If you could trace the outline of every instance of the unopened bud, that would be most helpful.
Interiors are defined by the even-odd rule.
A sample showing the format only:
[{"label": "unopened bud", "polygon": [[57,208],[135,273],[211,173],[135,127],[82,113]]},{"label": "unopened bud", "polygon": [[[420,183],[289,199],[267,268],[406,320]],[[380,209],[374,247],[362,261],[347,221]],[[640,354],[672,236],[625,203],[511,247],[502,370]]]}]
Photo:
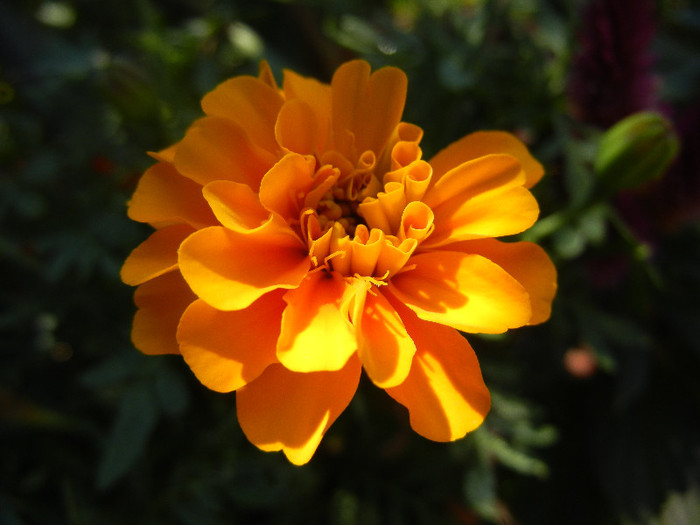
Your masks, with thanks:
[{"label": "unopened bud", "polygon": [[651,112],[640,112],[621,120],[604,133],[599,142],[599,147],[594,166],[602,190],[607,194],[614,194],[622,190],[637,187],[648,181],[658,178],[664,173],[676,155],[679,148],[679,142],[671,123],[659,114]]}]

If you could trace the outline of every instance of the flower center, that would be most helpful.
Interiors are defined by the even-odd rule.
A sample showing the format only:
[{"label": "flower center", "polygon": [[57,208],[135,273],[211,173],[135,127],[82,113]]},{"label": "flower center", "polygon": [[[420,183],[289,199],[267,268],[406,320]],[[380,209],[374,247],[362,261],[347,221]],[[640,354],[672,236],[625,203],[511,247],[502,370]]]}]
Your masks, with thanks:
[{"label": "flower center", "polygon": [[328,191],[319,203],[317,209],[319,224],[323,230],[330,228],[334,222],[338,222],[348,234],[353,235],[358,224],[363,222],[362,218],[357,214],[357,208],[356,203],[342,198],[342,196],[337,196],[340,192],[332,192]]},{"label": "flower center", "polygon": [[316,209],[318,216],[319,222],[323,230],[330,228],[334,222],[338,222],[349,236],[354,236],[358,225],[366,223],[359,210],[359,205],[365,198],[376,196],[375,186],[380,187],[379,182],[374,175],[370,174],[371,178],[369,183],[355,179],[351,179],[346,187],[340,186],[335,186],[324,194]]},{"label": "flower center", "polygon": [[337,172],[337,178],[330,188],[323,194],[316,207],[319,223],[323,231],[332,228],[335,222],[341,225],[348,235],[354,236],[357,226],[366,223],[359,208],[360,203],[369,197],[375,197],[382,188],[382,184],[374,173],[376,162],[375,154],[371,151],[367,151],[359,157],[358,162],[354,165],[344,157],[332,152],[325,153],[317,162],[318,166],[330,161],[332,166]]},{"label": "flower center", "polygon": [[[400,167],[389,173],[377,173],[375,153],[368,151],[361,155],[354,166],[344,157],[331,152],[318,159],[314,187],[307,197],[307,206],[302,212],[300,220],[300,232],[308,247],[313,265],[348,276],[360,276],[383,281],[401,270],[419,243],[432,232],[432,211],[420,200],[430,177],[430,166],[423,161],[417,160],[409,166]],[[421,186],[423,191],[417,191],[415,185]]]}]

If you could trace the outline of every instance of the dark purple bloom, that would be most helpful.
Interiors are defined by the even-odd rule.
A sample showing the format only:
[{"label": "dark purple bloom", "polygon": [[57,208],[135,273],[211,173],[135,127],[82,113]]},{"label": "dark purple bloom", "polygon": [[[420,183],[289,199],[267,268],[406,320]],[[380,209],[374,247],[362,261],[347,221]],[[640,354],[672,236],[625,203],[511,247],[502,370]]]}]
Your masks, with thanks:
[{"label": "dark purple bloom", "polygon": [[656,29],[653,6],[651,0],[591,0],[584,9],[582,26],[579,35],[580,49],[574,60],[569,86],[569,95],[575,116],[581,121],[606,128],[628,115],[644,109],[654,109],[657,105],[655,89],[656,82],[652,73],[653,57],[648,51]]}]

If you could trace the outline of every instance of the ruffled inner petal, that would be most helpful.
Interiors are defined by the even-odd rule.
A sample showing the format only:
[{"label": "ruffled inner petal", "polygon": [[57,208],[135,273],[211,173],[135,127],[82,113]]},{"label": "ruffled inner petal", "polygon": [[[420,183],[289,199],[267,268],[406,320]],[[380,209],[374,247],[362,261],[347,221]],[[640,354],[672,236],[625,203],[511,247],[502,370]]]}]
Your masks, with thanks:
[{"label": "ruffled inner petal", "polygon": [[276,345],[280,330],[281,317],[285,304],[282,298],[283,291],[273,291],[261,297],[247,308],[238,311],[224,312],[213,308],[200,299],[191,304],[183,315],[178,328],[177,335],[181,354],[197,378],[207,387],[218,392],[229,392],[235,390],[256,379],[268,365],[276,362]]},{"label": "ruffled inner petal", "polygon": [[375,270],[375,275],[379,277],[387,276],[391,277],[401,271],[407,263],[419,243],[414,239],[406,239],[400,242],[393,243],[388,238],[379,256]]},{"label": "ruffled inner petal", "polygon": [[[381,254],[384,249],[387,242],[383,232],[377,229],[373,229],[368,234],[366,228],[359,228],[358,226],[355,237],[350,245],[350,251],[349,255],[351,259],[350,268],[350,273],[354,275],[371,276],[375,274],[376,265]],[[365,236],[359,238],[358,233],[365,232]]]},{"label": "ruffled inner petal", "polygon": [[386,213],[379,200],[375,198],[368,198],[358,205],[358,212],[363,218],[369,228],[391,233],[391,225]]},{"label": "ruffled inner petal", "polygon": [[411,202],[422,199],[426,192],[432,179],[432,167],[425,161],[418,160],[408,165],[404,170],[405,174],[403,178],[406,193],[407,201]]},{"label": "ruffled inner petal", "polygon": [[431,209],[425,203],[418,201],[413,201],[406,206],[402,214],[400,226],[398,232],[398,239],[402,241],[405,239],[414,239],[419,242],[428,237],[432,232],[434,228],[434,215]]},{"label": "ruffled inner petal", "polygon": [[288,459],[296,465],[305,464],[311,459],[326,431],[348,405],[353,397],[359,382],[361,367],[357,358],[351,358],[342,370],[334,372],[321,372],[301,373],[293,372],[278,364],[270,365],[259,378],[238,390],[236,396],[238,419],[244,433],[253,444],[266,451],[283,450]]},{"label": "ruffled inner petal", "polygon": [[160,227],[174,223],[187,223],[196,228],[200,228],[215,224],[215,220],[201,193],[201,186],[177,172],[170,163],[160,162],[147,169],[141,177],[128,206],[128,216],[134,221],[150,223],[156,227]]},{"label": "ruffled inner petal", "polygon": [[[343,276],[359,275],[384,280],[398,273],[402,269],[418,246],[418,237],[431,230],[429,226],[421,230],[407,225],[407,230],[417,238],[401,238],[391,235],[386,235],[380,228],[373,228],[370,232],[364,224],[357,225],[354,237],[350,238],[341,224],[336,222],[323,233],[315,212],[307,211],[302,217],[302,234],[308,241],[310,257],[314,266],[323,266]],[[414,224],[418,226],[420,217],[417,217]]]},{"label": "ruffled inner petal", "polygon": [[467,340],[454,329],[418,319],[414,313],[394,301],[409,335],[415,343],[417,351],[413,358],[410,373],[400,385],[386,389],[387,393],[409,410],[411,427],[419,434],[431,440],[443,442],[456,440],[480,426],[490,409],[490,394],[484,383],[477,358]]},{"label": "ruffled inner petal", "polygon": [[330,260],[330,268],[341,275],[349,275],[352,261],[351,252],[351,240],[340,223],[335,222],[329,230],[331,233],[329,241],[329,253],[325,259]]},{"label": "ruffled inner petal", "polygon": [[134,296],[134,301],[138,309],[134,318],[131,335],[134,346],[145,354],[153,355],[162,354],[175,354],[179,353],[178,347],[175,335],[178,324],[183,313],[189,304],[193,302],[196,298],[183,279],[179,272],[174,271],[155,278],[139,286],[136,290]]},{"label": "ruffled inner petal", "polygon": [[288,305],[282,316],[282,326],[277,348],[277,358],[288,369],[297,372],[332,371],[342,369],[357,348],[354,330],[347,316],[343,314],[341,306],[346,287],[344,279],[334,272],[318,271],[308,276],[299,287],[286,293],[284,299]]},{"label": "ruffled inner petal", "polygon": [[499,131],[481,131],[470,134],[455,142],[439,152],[430,161],[434,171],[435,180],[461,164],[480,157],[491,154],[508,154],[518,159],[526,175],[525,187],[529,188],[533,186],[540,180],[544,173],[543,167],[529,152],[526,146],[512,134]]},{"label": "ruffled inner petal", "polygon": [[422,319],[450,326],[466,332],[479,333],[498,333],[527,324],[531,317],[530,299],[523,286],[498,265],[479,255],[440,251],[416,255],[410,259],[411,269],[395,275],[389,284],[390,292],[413,310]]},{"label": "ruffled inner petal", "polygon": [[407,203],[405,191],[403,184],[399,182],[388,182],[384,187],[384,191],[379,192],[375,198],[368,197],[358,205],[358,212],[365,220],[370,229],[375,228],[382,229],[385,233],[392,234],[398,231],[401,218],[401,214]]},{"label": "ruffled inner petal", "polygon": [[331,190],[338,179],[340,174],[338,169],[330,165],[322,165],[314,175],[313,188],[307,192],[303,200],[303,207],[315,210],[327,192]]},{"label": "ruffled inner petal", "polygon": [[278,157],[260,147],[259,143],[251,141],[241,126],[234,121],[218,117],[204,117],[194,123],[178,146],[175,155],[175,166],[179,172],[201,185],[205,185],[213,180],[229,180],[249,185],[253,190],[257,191],[263,176],[274,164]]},{"label": "ruffled inner petal", "polygon": [[422,139],[423,135],[423,130],[416,125],[404,122],[400,122],[394,129],[383,151],[380,156],[377,164],[378,168],[378,173],[384,173],[407,165],[411,162],[421,158],[422,152],[418,145]]},{"label": "ruffled inner petal", "polygon": [[264,294],[277,288],[295,288],[301,283],[309,268],[308,251],[295,234],[282,226],[274,227],[271,222],[269,228],[249,234],[231,231],[223,227],[212,227],[197,231],[182,243],[179,253],[179,266],[184,277],[195,293],[213,307],[222,310],[239,310],[247,307]]},{"label": "ruffled inner petal", "polygon": [[277,213],[288,221],[298,221],[304,202],[304,198],[313,185],[316,162],[313,156],[303,156],[295,153],[291,153],[286,155],[266,173],[260,185],[260,202],[268,210]]},{"label": "ruffled inner petal", "polygon": [[174,225],[165,227],[152,233],[146,240],[133,250],[124,263],[121,270],[121,278],[124,283],[134,286],[140,284],[177,268],[177,252],[180,245],[185,238],[195,231],[190,225]]}]

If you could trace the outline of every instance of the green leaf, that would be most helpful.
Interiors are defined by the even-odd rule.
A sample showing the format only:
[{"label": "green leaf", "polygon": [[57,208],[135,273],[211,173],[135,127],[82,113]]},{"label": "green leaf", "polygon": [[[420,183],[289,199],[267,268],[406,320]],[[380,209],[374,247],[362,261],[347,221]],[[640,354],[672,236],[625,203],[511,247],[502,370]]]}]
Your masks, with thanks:
[{"label": "green leaf", "polygon": [[566,226],[554,233],[554,246],[557,254],[564,259],[572,259],[582,254],[586,247],[586,239],[584,233],[573,227]]},{"label": "green leaf", "polygon": [[98,469],[97,482],[99,488],[105,489],[111,486],[128,472],[140,457],[157,420],[156,400],[148,383],[143,382],[132,385],[124,394],[113,429],[110,435],[104,455]]},{"label": "green leaf", "polygon": [[189,394],[185,384],[179,375],[168,366],[163,366],[157,368],[154,374],[154,383],[155,395],[160,406],[167,415],[174,416],[182,414],[186,409],[189,403]]},{"label": "green leaf", "polygon": [[480,517],[492,521],[496,521],[498,514],[496,506],[496,481],[493,468],[485,458],[480,458],[480,460],[469,467],[466,472],[464,481],[463,490],[464,496],[466,501],[470,506]]},{"label": "green leaf", "polygon": [[684,493],[673,492],[666,500],[663,506],[660,518],[660,525],[695,525],[700,523],[700,487],[693,486]]},{"label": "green leaf", "polygon": [[523,452],[514,448],[504,439],[486,430],[479,429],[473,433],[478,440],[480,448],[487,453],[492,455],[502,464],[519,473],[543,478],[547,476],[549,471],[546,463]]},{"label": "green leaf", "polygon": [[143,356],[139,353],[135,351],[127,351],[118,353],[104,360],[94,367],[88,370],[81,378],[81,383],[86,386],[95,389],[99,389],[111,387],[122,383],[136,375],[143,362]]}]

